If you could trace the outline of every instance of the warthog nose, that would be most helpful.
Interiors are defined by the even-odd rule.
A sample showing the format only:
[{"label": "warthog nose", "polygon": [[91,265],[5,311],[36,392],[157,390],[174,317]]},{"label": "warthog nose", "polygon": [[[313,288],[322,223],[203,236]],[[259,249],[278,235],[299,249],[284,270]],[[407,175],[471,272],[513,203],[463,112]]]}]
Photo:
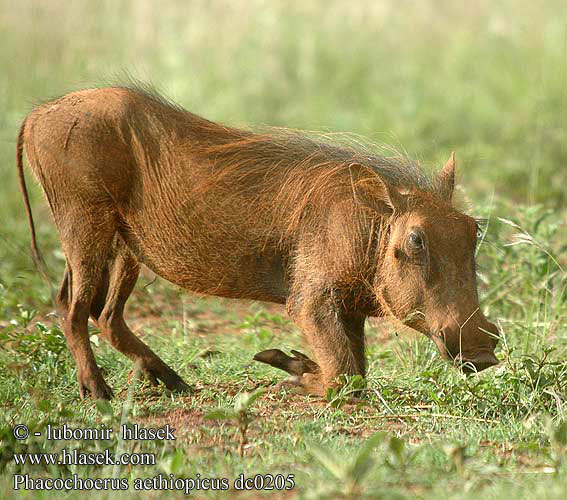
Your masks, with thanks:
[{"label": "warthog nose", "polygon": [[483,352],[473,358],[469,358],[458,355],[455,359],[455,361],[461,368],[465,373],[479,372],[483,370],[499,364],[498,358],[491,352]]}]

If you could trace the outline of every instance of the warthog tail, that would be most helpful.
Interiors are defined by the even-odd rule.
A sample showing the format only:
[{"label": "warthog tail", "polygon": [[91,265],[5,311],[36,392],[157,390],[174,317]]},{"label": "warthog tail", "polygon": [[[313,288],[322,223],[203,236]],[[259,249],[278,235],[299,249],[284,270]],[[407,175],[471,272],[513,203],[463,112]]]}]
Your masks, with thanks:
[{"label": "warthog tail", "polygon": [[23,165],[24,132],[27,118],[26,120],[25,118],[20,127],[17,142],[17,165],[19,182],[25,205],[31,236],[31,247],[33,259],[36,266],[42,275],[48,283],[50,287],[52,297],[53,299],[53,292],[51,283],[45,262],[38,248],[37,243],[35,227],[28,193],[26,185],[23,167]]}]

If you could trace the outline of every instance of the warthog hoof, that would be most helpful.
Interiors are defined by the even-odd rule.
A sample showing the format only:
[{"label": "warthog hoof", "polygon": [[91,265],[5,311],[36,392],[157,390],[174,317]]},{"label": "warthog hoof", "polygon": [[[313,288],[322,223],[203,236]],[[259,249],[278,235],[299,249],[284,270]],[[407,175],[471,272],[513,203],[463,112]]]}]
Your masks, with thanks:
[{"label": "warthog hoof", "polygon": [[326,387],[321,378],[319,366],[303,353],[294,350],[290,350],[293,357],[287,355],[282,351],[278,349],[269,349],[256,354],[253,359],[272,366],[287,372],[292,376],[279,383],[277,387],[290,386],[297,390],[301,394],[321,396],[325,396],[326,392]]},{"label": "warthog hoof", "polygon": [[190,387],[177,373],[158,358],[142,359],[137,364],[137,369],[139,369],[142,377],[156,387],[159,379],[163,382],[168,390],[175,392],[186,392],[190,391]]},{"label": "warthog hoof", "polygon": [[260,362],[267,364],[287,372],[292,375],[301,376],[305,373],[319,373],[319,366],[304,354],[294,350],[290,350],[294,357],[289,356],[279,349],[269,349],[256,354],[253,359]]},{"label": "warthog hoof", "polygon": [[113,396],[113,391],[107,384],[100,373],[89,376],[78,373],[78,379],[80,395],[81,399],[84,399],[90,396],[94,399],[99,399],[110,400]]}]

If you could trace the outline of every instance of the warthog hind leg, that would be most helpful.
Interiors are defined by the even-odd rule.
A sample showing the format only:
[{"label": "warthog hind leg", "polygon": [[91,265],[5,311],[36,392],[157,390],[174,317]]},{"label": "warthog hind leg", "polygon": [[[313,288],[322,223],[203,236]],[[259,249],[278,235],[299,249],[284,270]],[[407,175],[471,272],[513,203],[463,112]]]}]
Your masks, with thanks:
[{"label": "warthog hind leg", "polygon": [[125,304],[135,285],[139,272],[139,265],[136,259],[121,240],[118,240],[114,261],[110,268],[109,282],[105,305],[97,320],[103,338],[119,351],[129,357],[140,370],[145,378],[155,385],[161,380],[170,391],[184,391],[189,389],[188,385],[182,380],[180,376],[165,363],[142,341],[130,330],[125,321],[123,315]]},{"label": "warthog hind leg", "polygon": [[91,347],[88,329],[88,319],[97,290],[101,286],[102,276],[101,270],[107,257],[107,252],[104,243],[111,240],[111,236],[103,231],[95,235],[88,232],[91,228],[87,225],[85,229],[85,236],[91,238],[98,237],[102,244],[99,251],[93,251],[91,247],[84,244],[82,240],[68,237],[65,229],[61,230],[63,245],[67,260],[65,275],[58,296],[58,308],[62,318],[62,326],[68,346],[76,362],[77,370],[77,376],[81,398],[91,395],[94,399],[111,399],[112,391],[105,381],[97,364]]}]

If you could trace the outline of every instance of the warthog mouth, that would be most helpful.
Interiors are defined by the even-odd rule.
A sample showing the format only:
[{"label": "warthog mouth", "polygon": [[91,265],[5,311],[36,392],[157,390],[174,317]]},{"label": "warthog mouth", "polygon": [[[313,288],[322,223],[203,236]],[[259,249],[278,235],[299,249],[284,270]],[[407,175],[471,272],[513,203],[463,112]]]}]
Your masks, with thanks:
[{"label": "warthog mouth", "polygon": [[460,368],[466,374],[478,372],[499,364],[500,360],[496,357],[494,353],[490,351],[482,351],[469,355],[464,355],[460,353],[453,357],[447,350],[442,333],[431,333],[427,335],[436,345],[442,357],[447,360],[453,362],[454,365]]},{"label": "warthog mouth", "polygon": [[454,359],[454,363],[462,369],[466,374],[478,372],[499,364],[499,360],[492,352],[486,351],[482,352],[470,359],[459,355]]}]

